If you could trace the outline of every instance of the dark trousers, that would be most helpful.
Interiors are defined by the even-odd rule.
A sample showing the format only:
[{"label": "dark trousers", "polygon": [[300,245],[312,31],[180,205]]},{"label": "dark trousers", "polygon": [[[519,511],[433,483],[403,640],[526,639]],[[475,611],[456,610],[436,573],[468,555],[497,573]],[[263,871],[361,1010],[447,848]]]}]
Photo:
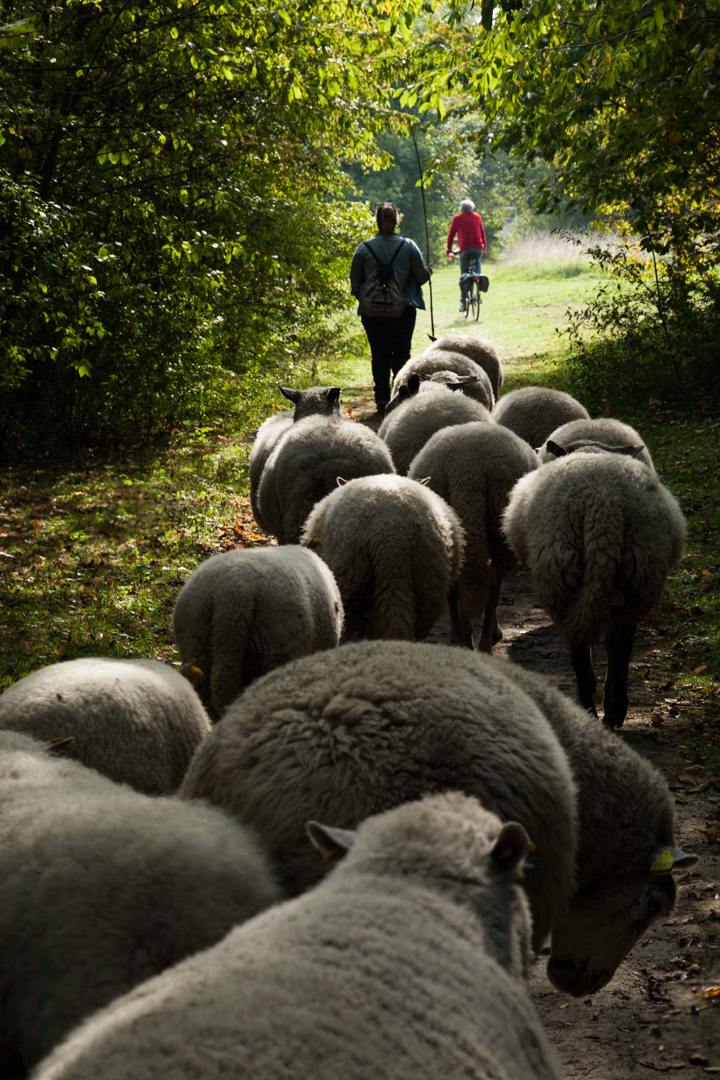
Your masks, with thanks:
[{"label": "dark trousers", "polygon": [[[481,259],[483,252],[483,248],[472,248],[463,250],[460,254],[460,268],[461,276],[469,273],[473,264],[476,264],[474,272],[478,274],[481,272]],[[466,294],[469,290],[469,286],[460,281],[461,293],[461,298],[465,301]]]},{"label": "dark trousers", "polygon": [[362,316],[362,321],[371,350],[375,401],[378,406],[390,401],[390,374],[396,375],[405,362],[410,359],[412,338],[416,319],[416,307],[407,304],[404,313],[398,318],[373,317]]}]

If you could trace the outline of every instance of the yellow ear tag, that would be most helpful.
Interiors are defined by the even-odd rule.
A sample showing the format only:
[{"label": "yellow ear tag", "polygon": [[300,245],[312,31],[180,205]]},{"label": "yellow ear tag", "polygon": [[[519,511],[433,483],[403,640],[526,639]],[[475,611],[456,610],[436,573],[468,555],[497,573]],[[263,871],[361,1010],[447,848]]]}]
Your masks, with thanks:
[{"label": "yellow ear tag", "polygon": [[321,543],[321,539],[317,537],[313,537],[308,546],[312,550],[319,547]]},{"label": "yellow ear tag", "polygon": [[528,845],[528,853],[531,853],[537,850],[537,847],[535,843],[529,840]]},{"label": "yellow ear tag", "polygon": [[323,853],[323,861],[327,863],[332,863],[340,860],[346,853],[344,849],[338,846]]},{"label": "yellow ear tag", "polygon": [[652,862],[650,869],[650,873],[656,875],[662,875],[671,873],[674,863],[674,858],[670,850],[666,849]]}]

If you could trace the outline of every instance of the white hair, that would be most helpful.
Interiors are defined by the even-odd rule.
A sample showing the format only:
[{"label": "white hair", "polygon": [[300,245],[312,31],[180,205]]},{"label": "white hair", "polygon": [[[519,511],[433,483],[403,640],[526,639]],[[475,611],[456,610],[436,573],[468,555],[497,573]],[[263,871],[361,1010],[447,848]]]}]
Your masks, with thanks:
[{"label": "white hair", "polygon": [[469,199],[462,200],[460,205],[460,209],[462,213],[469,213],[473,212],[475,208],[475,204]]}]

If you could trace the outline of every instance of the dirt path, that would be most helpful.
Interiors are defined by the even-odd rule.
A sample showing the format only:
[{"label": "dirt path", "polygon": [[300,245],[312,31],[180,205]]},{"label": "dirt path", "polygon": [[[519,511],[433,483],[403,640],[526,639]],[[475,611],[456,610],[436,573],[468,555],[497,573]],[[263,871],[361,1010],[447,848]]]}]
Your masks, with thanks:
[{"label": "dirt path", "polygon": [[[543,957],[538,961],[529,984],[533,1000],[559,1059],[564,1080],[627,1080],[655,1072],[720,1073],[720,999],[701,999],[702,989],[720,983],[720,849],[705,839],[710,814],[715,824],[720,817],[720,794],[692,793],[685,789],[676,793],[676,836],[681,847],[700,856],[698,864],[688,873],[677,875],[678,905],[671,918],[654,923],[627,957],[608,986],[590,998],[572,999],[556,991],[546,977]],[[521,568],[506,578],[497,615],[505,638],[493,652],[545,675],[561,690],[575,697],[575,679],[563,637],[534,598],[527,576]],[[667,736],[649,720],[657,708],[667,709],[666,692],[639,678],[631,682],[629,715],[619,735],[660,769],[673,787],[683,788],[676,775],[691,762],[684,760],[677,736]],[[351,417],[367,423],[373,407],[360,393],[351,402]],[[449,616],[438,621],[427,641],[450,644]],[[635,664],[655,643],[648,636],[637,639],[634,655]],[[596,649],[595,662],[600,687],[604,677],[603,649]]]}]

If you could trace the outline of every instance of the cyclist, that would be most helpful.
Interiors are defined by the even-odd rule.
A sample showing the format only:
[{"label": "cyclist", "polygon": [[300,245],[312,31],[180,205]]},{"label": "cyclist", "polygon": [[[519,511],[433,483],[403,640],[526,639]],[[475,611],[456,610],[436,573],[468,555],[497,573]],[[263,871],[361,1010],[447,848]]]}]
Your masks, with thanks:
[{"label": "cyclist", "polygon": [[457,232],[460,254],[460,268],[461,276],[460,280],[461,296],[460,311],[465,313],[467,306],[467,301],[463,275],[469,273],[473,263],[477,264],[474,273],[480,274],[481,270],[481,258],[486,248],[486,239],[482,219],[479,213],[475,212],[474,203],[469,199],[463,199],[460,205],[460,213],[455,215],[451,224],[447,239],[447,253],[451,256],[454,238]]}]

